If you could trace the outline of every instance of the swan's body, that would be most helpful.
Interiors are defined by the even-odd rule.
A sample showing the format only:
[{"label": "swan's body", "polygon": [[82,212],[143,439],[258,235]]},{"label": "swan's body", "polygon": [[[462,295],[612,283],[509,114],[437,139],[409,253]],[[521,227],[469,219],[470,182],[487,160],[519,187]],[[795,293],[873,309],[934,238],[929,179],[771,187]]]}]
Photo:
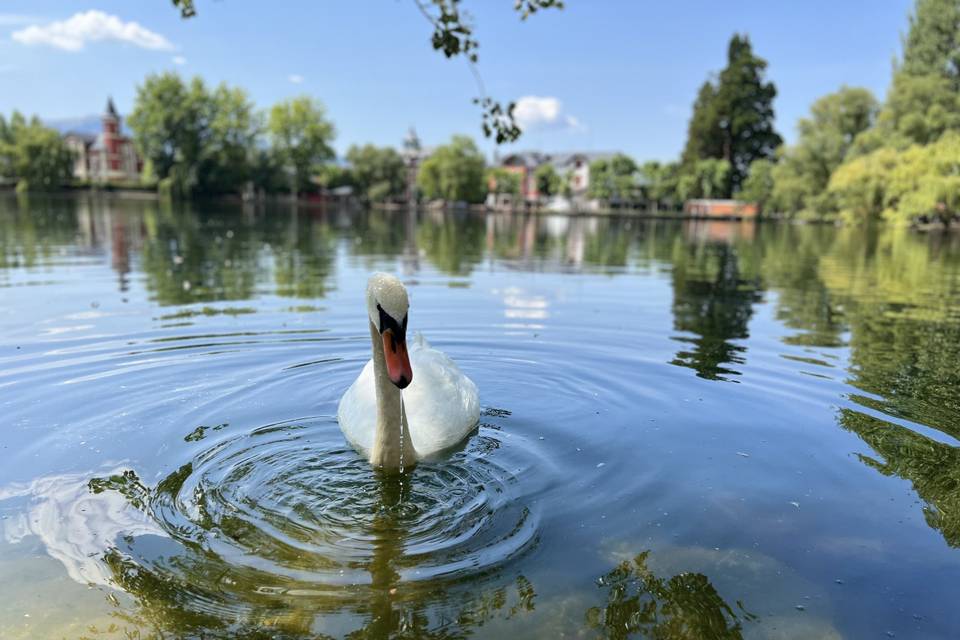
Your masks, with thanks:
[{"label": "swan's body", "polygon": [[[373,356],[341,398],[338,410],[338,421],[347,441],[374,465],[390,471],[413,466],[417,461],[452,447],[464,439],[475,427],[479,419],[479,400],[477,387],[446,354],[432,347],[418,334],[407,353],[405,336],[408,303],[406,293],[398,279],[384,274],[374,274],[368,286],[368,310]],[[400,388],[404,388],[402,406],[400,400]]]},{"label": "swan's body", "polygon": [[[465,438],[477,424],[479,417],[479,400],[476,386],[446,354],[430,346],[421,335],[417,335],[409,352],[410,363],[414,372],[413,382],[403,391],[403,402],[413,447],[418,457],[423,458],[452,447]],[[375,387],[374,362],[372,358],[340,400],[338,420],[347,440],[364,455],[369,455],[373,448],[378,412]],[[400,420],[398,415],[393,427],[399,434]]]}]

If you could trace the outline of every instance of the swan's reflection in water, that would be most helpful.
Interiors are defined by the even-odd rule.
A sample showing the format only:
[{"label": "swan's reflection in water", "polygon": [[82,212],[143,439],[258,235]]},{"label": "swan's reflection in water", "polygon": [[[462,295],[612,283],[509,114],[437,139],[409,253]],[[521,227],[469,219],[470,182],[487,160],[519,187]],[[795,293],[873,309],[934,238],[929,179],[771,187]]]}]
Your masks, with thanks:
[{"label": "swan's reflection in water", "polygon": [[[369,583],[337,587],[300,581],[284,581],[285,587],[278,586],[276,576],[258,572],[242,571],[201,542],[195,547],[171,545],[171,538],[146,536],[122,538],[102,557],[114,584],[133,597],[138,606],[130,612],[118,612],[117,616],[132,628],[161,630],[157,637],[243,638],[248,637],[311,638],[382,638],[395,637],[440,638],[462,637],[494,617],[510,619],[533,609],[536,596],[533,586],[523,575],[511,575],[494,570],[485,575],[446,582],[407,583],[401,577],[405,551],[405,539],[398,534],[399,519],[392,509],[382,509],[370,521],[366,535],[371,545],[371,557],[365,564]],[[377,478],[378,499],[387,506],[409,497],[409,486],[388,478]]]}]

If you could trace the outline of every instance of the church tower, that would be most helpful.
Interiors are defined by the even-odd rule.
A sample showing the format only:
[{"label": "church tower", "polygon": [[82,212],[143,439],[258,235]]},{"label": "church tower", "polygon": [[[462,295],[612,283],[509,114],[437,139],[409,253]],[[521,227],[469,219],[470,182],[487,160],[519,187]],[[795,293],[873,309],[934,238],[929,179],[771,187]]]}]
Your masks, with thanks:
[{"label": "church tower", "polygon": [[109,172],[116,172],[121,170],[121,151],[120,147],[122,142],[120,130],[121,123],[121,119],[111,98],[108,99],[106,110],[102,117],[102,124],[103,146],[106,156],[106,167]]}]

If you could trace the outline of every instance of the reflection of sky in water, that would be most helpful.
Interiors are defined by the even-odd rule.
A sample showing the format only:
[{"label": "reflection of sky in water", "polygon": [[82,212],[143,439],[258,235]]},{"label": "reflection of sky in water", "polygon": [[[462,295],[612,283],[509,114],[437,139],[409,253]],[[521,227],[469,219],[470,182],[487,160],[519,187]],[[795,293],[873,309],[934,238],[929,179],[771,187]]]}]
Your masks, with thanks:
[{"label": "reflection of sky in water", "polygon": [[504,316],[509,320],[514,321],[506,325],[512,328],[535,329],[542,329],[545,324],[532,321],[549,319],[549,304],[544,296],[527,294],[519,288],[508,288],[503,292]]},{"label": "reflection of sky in water", "polygon": [[[132,507],[124,496],[115,492],[92,493],[89,488],[90,474],[75,474],[41,477],[27,483],[0,487],[0,502],[12,500],[26,505],[24,510],[0,522],[3,528],[3,537],[9,543],[17,543],[31,535],[37,536],[50,556],[61,562],[70,578],[82,584],[113,586],[114,582],[103,560],[104,553],[114,546],[117,539],[124,536],[165,535],[158,525],[142,512]],[[103,473],[109,475],[123,473],[121,467]]]}]

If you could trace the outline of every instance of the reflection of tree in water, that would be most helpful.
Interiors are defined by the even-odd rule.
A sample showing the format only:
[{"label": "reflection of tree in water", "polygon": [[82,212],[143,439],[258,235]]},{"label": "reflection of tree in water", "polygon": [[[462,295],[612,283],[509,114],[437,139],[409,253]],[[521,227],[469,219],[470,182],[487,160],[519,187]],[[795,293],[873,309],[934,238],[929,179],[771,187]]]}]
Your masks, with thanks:
[{"label": "reflection of tree in water", "polygon": [[733,340],[748,338],[748,324],[753,312],[752,305],[761,300],[759,279],[744,279],[741,275],[735,250],[727,244],[715,243],[688,245],[679,241],[675,246],[672,275],[674,292],[673,312],[675,329],[694,333],[697,337],[675,337],[676,340],[691,344],[692,348],[679,351],[671,363],[694,369],[699,377],[718,380],[738,372],[723,365],[743,363],[744,347],[733,344]]},{"label": "reflection of tree in water", "polygon": [[894,424],[848,409],[841,409],[838,419],[842,427],[857,434],[878,454],[882,457],[882,461],[863,454],[858,455],[860,461],[887,476],[896,476],[909,481],[919,497],[924,501],[924,516],[928,525],[941,533],[948,544],[953,547],[960,547],[960,449],[931,439],[902,426]]},{"label": "reflection of tree in water", "polygon": [[74,244],[79,234],[78,223],[78,202],[72,199],[56,198],[34,195],[28,196],[22,195],[17,198],[5,197],[1,199],[4,211],[0,218],[0,269],[31,268],[47,261],[56,253],[55,248]]},{"label": "reflection of tree in water", "polygon": [[[581,218],[574,221],[580,223],[579,228],[585,237],[583,261],[588,265],[610,267],[622,267],[626,266],[632,235],[633,224],[628,219],[616,218],[600,221],[591,234],[586,228],[586,220]],[[579,229],[576,225],[572,229]]]},{"label": "reflection of tree in water", "polygon": [[251,298],[255,292],[258,267],[256,257],[257,247],[252,230],[243,220],[212,216],[199,216],[191,210],[163,206],[148,208],[145,213],[145,224],[147,231],[142,254],[142,268],[146,275],[147,285],[161,305],[183,304],[224,300],[241,300]]},{"label": "reflection of tree in water", "polygon": [[335,240],[325,219],[302,215],[294,210],[286,216],[278,216],[273,220],[283,220],[284,224],[275,229],[267,229],[265,240],[271,247],[274,257],[276,295],[301,298],[323,298],[327,292],[327,281],[332,271],[335,249]]},{"label": "reflection of tree in water", "polygon": [[937,240],[889,228],[866,238],[860,230],[843,230],[835,245],[822,261],[821,276],[835,299],[843,302],[850,329],[851,384],[879,397],[856,397],[863,405],[939,429],[955,437],[960,437],[960,351],[960,246],[932,246]]},{"label": "reflection of tree in water", "polygon": [[757,273],[768,288],[777,290],[776,316],[785,326],[802,331],[784,339],[788,344],[816,347],[837,347],[843,344],[842,333],[847,329],[841,303],[833,299],[819,275],[821,257],[828,252],[836,236],[836,230],[822,225],[761,225],[755,246],[762,254],[753,273]]},{"label": "reflection of tree in water", "polygon": [[406,219],[406,212],[378,210],[371,209],[352,212],[348,219],[344,220],[345,230],[351,245],[351,253],[355,255],[377,257],[392,257],[401,253],[407,240]]},{"label": "reflection of tree in water", "polygon": [[[368,530],[354,532],[373,544],[370,559],[349,561],[349,566],[370,573],[369,585],[318,584],[309,580],[309,566],[314,562],[324,564],[324,558],[303,558],[304,552],[296,547],[261,549],[261,553],[284,566],[305,568],[308,578],[284,577],[257,567],[256,559],[221,556],[208,539],[188,536],[175,540],[157,535],[121,536],[103,558],[115,584],[135,600],[135,610],[118,606],[113,616],[137,638],[352,638],[464,638],[493,618],[510,619],[533,610],[536,595],[532,584],[522,575],[504,579],[496,570],[453,579],[403,582],[399,570],[405,566],[405,524],[390,507],[410,498],[410,482],[384,476],[376,481],[378,496],[370,510],[361,514],[369,523]],[[152,493],[132,471],[90,481],[91,492],[117,491],[140,510],[149,502],[149,493],[175,495],[192,469],[188,463],[160,482]],[[226,532],[229,522],[223,517],[217,525],[203,512],[195,518],[216,538],[217,528],[230,537],[243,536],[241,531]],[[271,521],[273,527],[295,526],[294,522]]]},{"label": "reflection of tree in water", "polygon": [[417,231],[417,245],[423,250],[430,261],[437,269],[450,275],[469,275],[482,258],[484,245],[485,223],[484,216],[467,213],[457,213],[426,211],[420,220]]},{"label": "reflection of tree in water", "polygon": [[148,208],[146,215],[147,236],[144,243],[142,267],[147,276],[147,283],[161,305],[249,299],[256,295],[258,285],[267,274],[267,266],[272,265],[275,291],[280,296],[317,298],[326,295],[328,277],[332,269],[335,243],[324,218],[318,218],[297,210],[269,211],[264,214],[238,217],[235,211],[208,210],[201,216],[187,208]]},{"label": "reflection of tree in water", "polygon": [[722,599],[706,576],[698,573],[683,573],[662,580],[646,567],[650,551],[643,551],[631,561],[625,561],[598,580],[598,586],[606,591],[607,599],[605,605],[589,608],[586,617],[588,627],[610,638],[627,638],[635,635],[666,640],[737,639],[742,638],[742,622],[751,620],[756,617],[744,611],[736,612]]}]

